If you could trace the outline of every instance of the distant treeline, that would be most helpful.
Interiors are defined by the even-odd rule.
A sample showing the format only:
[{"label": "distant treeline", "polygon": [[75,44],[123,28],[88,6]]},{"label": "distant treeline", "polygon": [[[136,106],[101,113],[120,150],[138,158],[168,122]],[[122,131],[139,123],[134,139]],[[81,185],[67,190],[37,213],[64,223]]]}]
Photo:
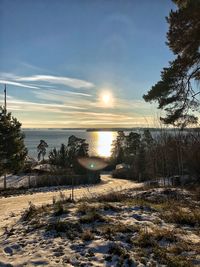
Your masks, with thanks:
[{"label": "distant treeline", "polygon": [[149,128],[141,132],[143,133],[133,132],[126,134],[122,131],[118,132],[118,135],[116,139],[113,143],[112,156],[112,163],[115,164],[125,163],[128,167],[124,174],[128,178],[138,180],[146,180],[159,178],[163,177],[168,178],[177,175],[187,177],[189,181],[194,180],[200,182],[200,131],[191,131],[185,132],[177,131],[173,133],[164,130],[160,131],[160,134],[153,136]]},{"label": "distant treeline", "polygon": [[159,128],[140,128],[142,127],[138,128],[139,127],[135,128],[90,128],[85,131],[89,132],[94,131],[94,132],[99,131],[115,131],[120,132],[118,131],[131,132],[129,131],[138,132],[147,131],[147,130],[151,132],[163,132],[161,131],[170,132],[192,132],[190,131],[200,132],[200,128],[185,128],[184,130],[177,128],[163,128],[165,129]]}]

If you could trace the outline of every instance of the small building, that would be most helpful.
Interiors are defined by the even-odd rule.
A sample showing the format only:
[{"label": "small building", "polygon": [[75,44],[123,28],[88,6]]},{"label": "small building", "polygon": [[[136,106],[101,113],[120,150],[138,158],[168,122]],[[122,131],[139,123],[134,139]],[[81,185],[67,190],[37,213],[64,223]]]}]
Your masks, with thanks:
[{"label": "small building", "polygon": [[129,165],[125,163],[120,163],[122,164],[117,164],[115,169],[117,170],[121,170],[122,169],[126,170],[130,169],[130,165]]}]

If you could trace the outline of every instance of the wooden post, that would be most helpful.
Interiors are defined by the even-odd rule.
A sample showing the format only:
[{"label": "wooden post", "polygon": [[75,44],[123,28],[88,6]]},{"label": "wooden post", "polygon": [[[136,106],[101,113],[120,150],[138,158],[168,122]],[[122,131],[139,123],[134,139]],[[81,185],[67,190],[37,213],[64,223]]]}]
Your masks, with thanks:
[{"label": "wooden post", "polygon": [[3,159],[2,164],[3,162],[5,170],[4,175],[4,189],[8,188],[7,187],[7,183],[6,178],[7,180],[6,173],[6,163],[9,161],[7,159]]},{"label": "wooden post", "polygon": [[4,174],[4,191],[7,187],[6,178],[6,174]]},{"label": "wooden post", "polygon": [[[6,85],[5,83],[4,92],[4,103],[5,115],[6,117],[7,105],[7,94],[6,89]],[[4,189],[8,188],[7,187],[6,176],[6,172],[4,175]],[[6,158],[4,161],[5,165],[7,162]]]},{"label": "wooden post", "polygon": [[72,174],[72,193],[71,200],[74,201],[74,179]]},{"label": "wooden post", "polygon": [[4,102],[5,114],[7,110],[7,94],[6,85],[5,83],[4,92]]}]

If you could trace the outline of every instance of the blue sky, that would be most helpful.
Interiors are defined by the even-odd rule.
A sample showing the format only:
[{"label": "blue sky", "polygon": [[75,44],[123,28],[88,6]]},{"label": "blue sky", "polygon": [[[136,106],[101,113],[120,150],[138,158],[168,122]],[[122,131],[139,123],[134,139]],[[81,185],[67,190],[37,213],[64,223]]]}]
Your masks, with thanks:
[{"label": "blue sky", "polygon": [[50,127],[124,127],[147,126],[155,125],[159,113],[155,106],[143,102],[142,95],[150,89],[152,85],[159,80],[161,70],[174,57],[165,43],[168,26],[165,19],[171,9],[175,8],[170,0],[70,0],[0,0],[0,31],[1,35],[0,48],[0,85],[1,91],[0,100],[3,104],[3,84],[7,82],[8,96],[8,108],[22,123],[24,127],[37,127],[41,128]]}]

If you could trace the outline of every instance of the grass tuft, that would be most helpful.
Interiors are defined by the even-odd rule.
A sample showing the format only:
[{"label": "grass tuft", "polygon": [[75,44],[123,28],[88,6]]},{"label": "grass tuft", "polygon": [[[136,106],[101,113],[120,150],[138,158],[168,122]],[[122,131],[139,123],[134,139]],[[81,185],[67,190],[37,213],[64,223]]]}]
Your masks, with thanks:
[{"label": "grass tuft", "polygon": [[120,192],[114,191],[111,192],[107,194],[104,194],[96,196],[97,197],[92,198],[92,201],[101,202],[121,202],[127,199],[127,196],[124,194]]},{"label": "grass tuft", "polygon": [[90,230],[89,229],[85,230],[82,234],[81,237],[83,241],[90,241],[94,239],[94,233]]},{"label": "grass tuft", "polygon": [[95,211],[90,211],[88,212],[79,219],[80,223],[84,223],[84,224],[88,223],[92,223],[97,221],[100,222],[105,222],[106,220],[104,215],[104,218],[101,214],[94,210]]},{"label": "grass tuft", "polygon": [[196,209],[194,209],[191,211],[186,210],[180,207],[176,207],[176,209],[173,208],[169,210],[161,215],[164,220],[168,222],[173,223],[184,225],[188,225],[194,227],[196,224],[196,226],[200,225],[200,211]]},{"label": "grass tuft", "polygon": [[82,229],[80,224],[76,222],[61,221],[60,219],[57,220],[47,225],[46,230],[47,231],[53,231],[57,232],[57,234],[61,233],[65,233],[67,238],[73,240],[77,237],[79,237],[82,232]]},{"label": "grass tuft", "polygon": [[35,205],[30,202],[29,201],[29,206],[24,212],[22,215],[21,219],[24,221],[27,221],[31,219],[35,216],[38,211]]},{"label": "grass tuft", "polygon": [[188,261],[185,257],[178,255],[180,256],[170,255],[168,252],[165,248],[162,248],[158,246],[156,246],[153,248],[154,258],[157,259],[159,262],[160,263],[170,267],[191,267],[193,266],[189,260]]}]

